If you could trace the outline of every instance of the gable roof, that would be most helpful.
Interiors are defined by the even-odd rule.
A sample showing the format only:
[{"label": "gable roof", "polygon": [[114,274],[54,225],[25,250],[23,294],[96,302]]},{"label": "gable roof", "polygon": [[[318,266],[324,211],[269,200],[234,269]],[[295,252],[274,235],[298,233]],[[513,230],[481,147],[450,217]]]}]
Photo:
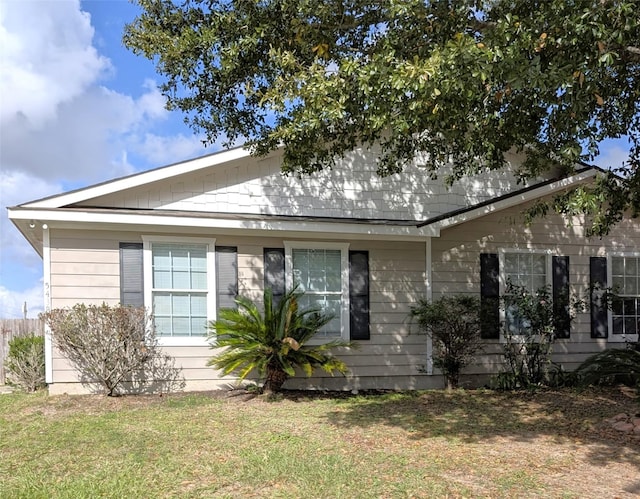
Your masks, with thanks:
[{"label": "gable roof", "polygon": [[[376,217],[362,218],[343,216],[299,216],[259,213],[240,213],[171,209],[144,209],[91,206],[86,202],[96,198],[218,166],[231,165],[235,162],[242,162],[251,157],[249,150],[242,146],[144,172],[123,177],[65,193],[44,198],[9,208],[9,217],[38,253],[42,254],[42,232],[35,227],[34,221],[59,227],[119,227],[137,231],[142,227],[169,227],[200,228],[232,231],[245,230],[253,231],[278,230],[299,234],[349,234],[355,238],[366,238],[370,237],[422,239],[439,235],[442,229],[473,220],[490,213],[511,207],[565,190],[589,181],[603,171],[595,167],[584,165],[569,176],[547,180],[461,208],[457,208],[427,219],[408,219]],[[276,151],[267,157],[276,157],[280,152]]]},{"label": "gable roof", "polygon": [[158,181],[167,179],[236,160],[250,157],[250,152],[244,146],[222,151],[142,172],[106,181],[86,187],[47,197],[19,205],[20,207],[37,208],[58,208],[85,201],[100,196],[106,195]]},{"label": "gable roof", "polygon": [[457,209],[421,222],[416,226],[421,227],[433,226],[441,229],[451,227],[475,219],[493,212],[508,208],[564,190],[579,185],[603,172],[600,168],[593,166],[585,166],[575,171],[573,175],[547,180],[477,204]]}]

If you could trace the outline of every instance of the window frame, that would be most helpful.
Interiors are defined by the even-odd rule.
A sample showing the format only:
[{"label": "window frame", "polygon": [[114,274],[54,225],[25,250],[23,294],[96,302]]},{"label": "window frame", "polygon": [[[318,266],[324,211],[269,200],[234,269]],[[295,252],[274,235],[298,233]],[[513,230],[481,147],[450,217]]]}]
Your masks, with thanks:
[{"label": "window frame", "polygon": [[[300,249],[331,250],[340,250],[341,280],[340,334],[339,339],[348,341],[350,337],[350,317],[349,313],[350,307],[349,278],[349,243],[310,241],[284,241],[285,255],[285,285],[287,291],[293,289],[293,249]],[[335,337],[333,338],[312,338],[308,344],[323,344],[339,338]]]},{"label": "window frame", "polygon": [[[144,283],[144,307],[153,314],[153,274],[152,247],[154,243],[182,245],[201,245],[205,246],[207,262],[206,297],[207,323],[216,318],[216,280],[215,257],[215,238],[165,236],[155,236],[143,235],[143,261]],[[162,346],[209,346],[206,329],[201,336],[165,336],[157,335],[158,344]]]},{"label": "window frame", "polygon": [[[505,296],[507,282],[506,271],[505,258],[507,254],[537,254],[545,256],[545,284],[552,292],[553,282],[553,265],[552,261],[553,251],[549,249],[537,249],[529,248],[525,249],[519,248],[500,248],[498,251],[499,265],[499,273],[498,277],[499,283],[499,294],[500,300]],[[499,308],[500,334],[500,342],[503,343],[507,341],[504,331],[506,323],[506,312],[502,304]],[[511,336],[516,339],[525,335],[519,334],[515,334]]]},{"label": "window frame", "polygon": [[[608,308],[607,313],[608,329],[607,342],[614,343],[621,343],[638,341],[640,337],[638,333],[634,335],[615,335],[613,329],[613,310]],[[637,258],[640,265],[640,252],[612,252],[607,254],[607,283],[609,288],[613,288],[613,258]],[[633,296],[640,300],[640,289],[638,289],[638,294]]]}]

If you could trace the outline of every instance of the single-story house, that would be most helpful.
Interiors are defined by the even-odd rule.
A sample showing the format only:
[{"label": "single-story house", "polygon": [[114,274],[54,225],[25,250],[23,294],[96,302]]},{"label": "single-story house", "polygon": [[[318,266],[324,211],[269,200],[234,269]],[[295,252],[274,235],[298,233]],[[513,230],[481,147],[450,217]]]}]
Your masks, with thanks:
[{"label": "single-story house", "polygon": [[[27,203],[9,209],[9,217],[43,259],[46,308],[70,307],[79,302],[142,305],[153,310],[160,343],[182,369],[188,391],[228,386],[232,381],[206,365],[212,354],[205,337],[207,321],[214,319],[220,307],[231,306],[236,293],[258,300],[267,285],[279,294],[297,282],[336,316],[317,339],[340,337],[355,341],[359,348],[339,353],[352,371],[347,377],[328,377],[323,373],[287,381],[286,387],[337,389],[417,389],[442,387],[442,378],[432,369],[430,344],[410,323],[409,310],[419,299],[459,293],[480,295],[495,323],[483,331],[487,349],[466,372],[462,382],[481,383],[499,370],[501,359],[501,315],[497,300],[510,277],[533,287],[549,284],[557,296],[569,292],[587,296],[593,284],[619,287],[625,306],[611,311],[601,305],[577,316],[570,328],[560,332],[554,348],[554,361],[570,371],[589,355],[625,340],[636,340],[640,315],[640,221],[625,218],[607,238],[586,238],[584,220],[551,214],[528,226],[523,223],[522,211],[536,202],[593,180],[600,172],[596,167],[581,167],[569,176],[546,176],[521,185],[517,181],[518,155],[509,156],[505,170],[484,172],[447,187],[442,178],[433,179],[418,163],[389,178],[376,177],[375,152],[358,150],[344,158],[337,167],[308,177],[282,176],[279,150],[266,157],[254,157],[240,147]],[[73,368],[46,338],[46,377],[51,393],[88,391]]]}]

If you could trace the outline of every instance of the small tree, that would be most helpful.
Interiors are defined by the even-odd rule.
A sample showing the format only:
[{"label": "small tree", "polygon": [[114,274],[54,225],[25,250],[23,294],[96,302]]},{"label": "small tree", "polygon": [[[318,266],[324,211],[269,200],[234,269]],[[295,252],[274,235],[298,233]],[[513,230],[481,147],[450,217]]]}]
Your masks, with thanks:
[{"label": "small tree", "polygon": [[173,359],[161,353],[158,347],[152,319],[143,308],[136,308],[122,305],[112,306],[103,303],[101,306],[77,304],[72,309],[55,309],[40,315],[51,330],[53,341],[58,349],[82,375],[81,382],[100,385],[109,396],[120,395],[125,389],[125,382],[138,389],[155,386],[159,390],[167,391],[180,386],[179,370],[175,368]]},{"label": "small tree", "polygon": [[22,337],[16,337],[9,342],[9,353],[7,359],[6,367],[8,372],[8,383],[21,389],[28,392],[32,392],[45,386],[45,367],[44,344],[44,338],[40,336],[30,335]]},{"label": "small tree", "polygon": [[506,366],[506,371],[498,375],[499,387],[510,389],[540,384],[547,379],[548,369],[551,362],[552,347],[555,336],[553,305],[549,287],[541,287],[532,294],[525,288],[508,282],[503,302],[506,318],[503,330],[504,339],[503,350]]},{"label": "small tree", "polygon": [[[497,375],[497,387],[504,389],[526,388],[534,385],[546,384],[549,380],[549,371],[554,342],[557,336],[556,328],[561,323],[555,312],[550,286],[544,286],[531,293],[527,288],[515,285],[509,281],[506,288],[506,292],[502,299],[502,304],[506,318],[503,329],[504,342],[502,347],[507,370]],[[570,303],[565,304],[569,314],[564,326],[569,327],[577,311],[584,310],[584,302],[573,297]]]},{"label": "small tree", "polygon": [[480,333],[480,304],[478,298],[468,295],[458,295],[447,297],[442,297],[435,301],[420,300],[417,305],[411,308],[411,315],[417,322],[421,330],[432,338],[434,366],[441,370],[445,378],[447,389],[453,389],[458,387],[460,374],[482,348]]},{"label": "small tree", "polygon": [[317,332],[333,318],[324,314],[318,309],[313,308],[299,309],[299,299],[303,294],[293,290],[286,293],[278,303],[274,302],[271,289],[266,289],[264,293],[264,312],[260,311],[257,305],[245,297],[236,298],[237,309],[221,309],[218,321],[210,323],[212,348],[225,348],[210,359],[209,364],[221,370],[224,376],[236,372],[242,381],[254,370],[264,381],[263,388],[264,393],[271,394],[279,391],[286,380],[296,374],[295,368],[299,368],[310,377],[314,369],[320,368],[331,374],[336,371],[344,375],[348,372],[346,364],[331,354],[330,350],[337,347],[350,347],[351,343],[341,340],[336,340],[318,345],[307,345]]}]

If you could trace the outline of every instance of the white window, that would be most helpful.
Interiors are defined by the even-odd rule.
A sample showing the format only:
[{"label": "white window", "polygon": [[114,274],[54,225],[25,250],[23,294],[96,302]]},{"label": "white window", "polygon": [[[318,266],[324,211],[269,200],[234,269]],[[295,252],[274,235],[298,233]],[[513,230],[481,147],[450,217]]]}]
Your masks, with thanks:
[{"label": "white window", "polygon": [[[499,255],[501,272],[500,281],[500,293],[502,297],[508,290],[508,283],[523,288],[532,295],[538,290],[551,284],[551,260],[549,252],[524,251],[512,250],[502,250]],[[511,305],[504,310],[502,319],[504,322],[506,331],[511,334],[522,334],[529,326],[528,321],[519,314],[517,306]]]},{"label": "white window", "polygon": [[640,330],[640,256],[623,256],[611,256],[609,266],[611,270],[610,283],[615,297],[611,305],[610,322],[610,341],[637,341]]},{"label": "white window", "polygon": [[315,339],[321,341],[339,338],[349,339],[349,314],[348,255],[348,244],[336,243],[321,243],[289,242],[285,241],[285,261],[287,289],[292,289],[295,285],[299,291],[304,293],[300,305],[306,308],[311,307],[320,309],[326,313],[333,316],[332,320],[320,330]]},{"label": "white window", "polygon": [[215,241],[195,238],[169,238],[143,237],[144,246],[145,296],[145,305],[152,310],[155,322],[156,334],[162,344],[204,344],[207,331],[207,321],[214,319],[215,302],[214,269]]}]

